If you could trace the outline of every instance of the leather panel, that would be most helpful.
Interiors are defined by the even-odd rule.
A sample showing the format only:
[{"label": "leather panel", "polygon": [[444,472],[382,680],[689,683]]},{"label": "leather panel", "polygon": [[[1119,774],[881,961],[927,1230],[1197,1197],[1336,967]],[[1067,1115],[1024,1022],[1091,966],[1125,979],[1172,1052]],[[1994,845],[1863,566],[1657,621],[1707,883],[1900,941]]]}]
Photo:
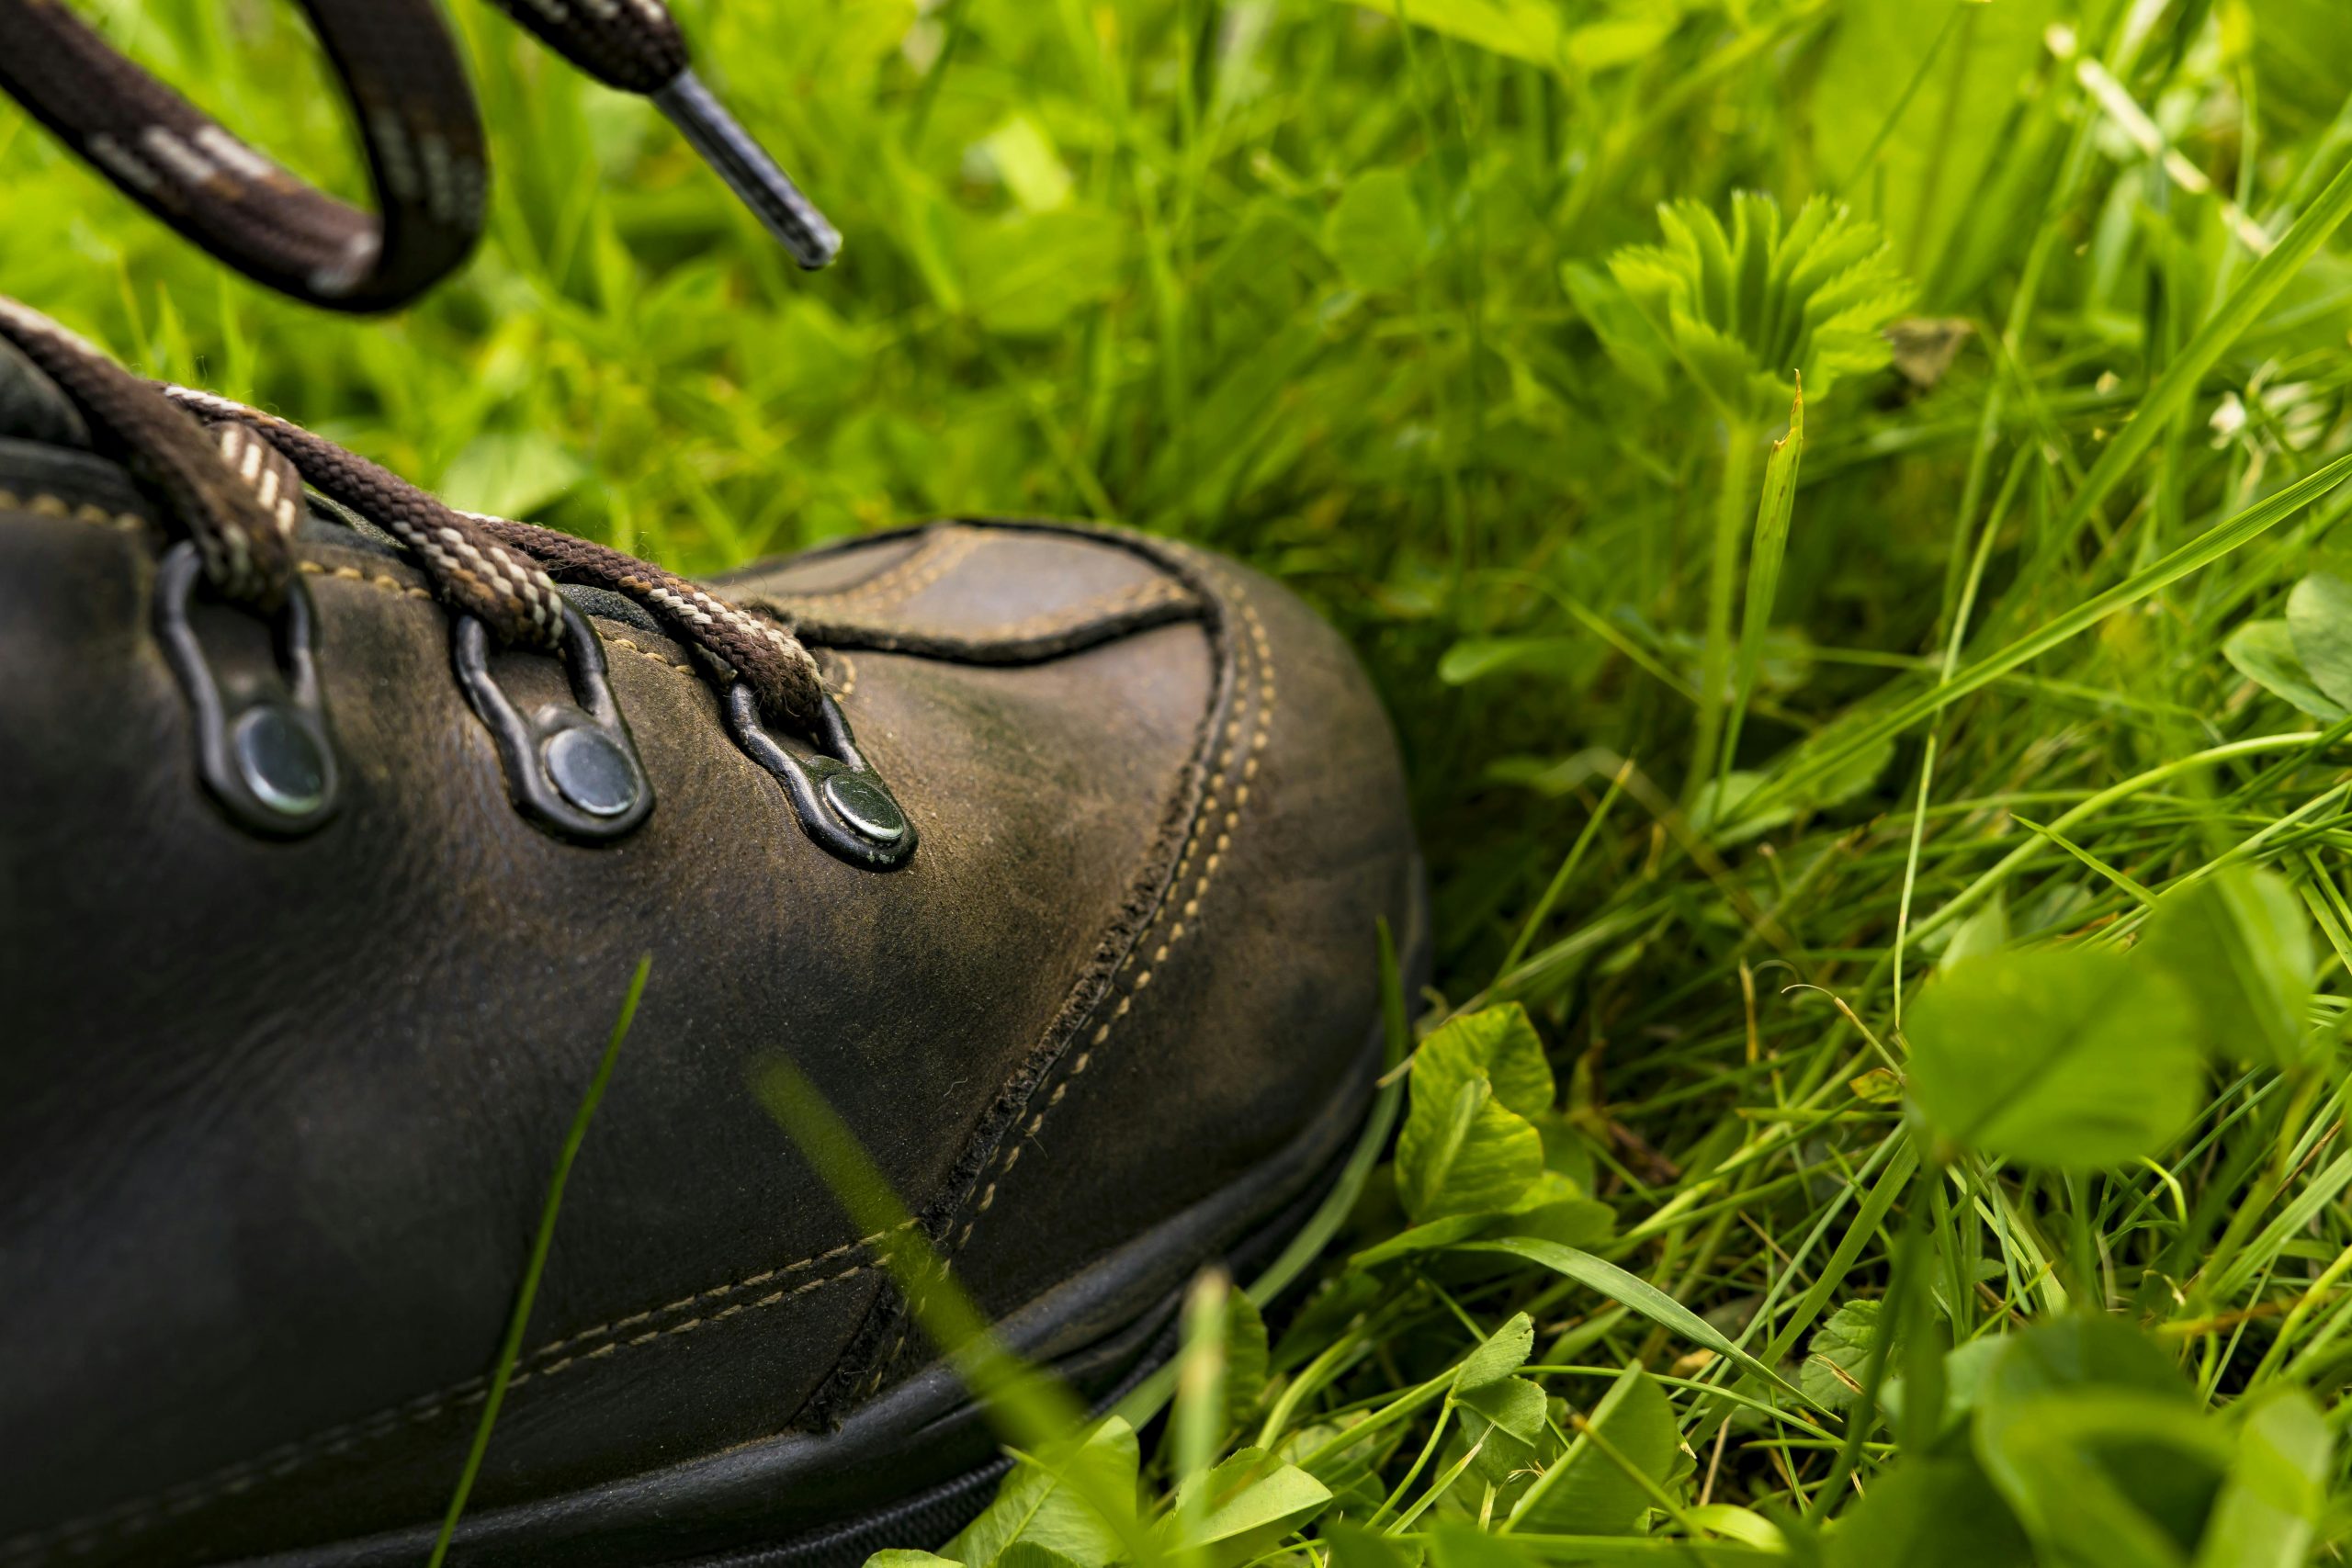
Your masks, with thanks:
[{"label": "leather panel", "polygon": [[709,689],[674,648],[633,628],[601,628],[660,805],[637,836],[596,849],[557,842],[513,813],[493,751],[449,678],[446,619],[402,570],[364,551],[314,551],[329,706],[349,781],[340,816],[310,840],[266,843],[229,827],[194,783],[183,703],[146,630],[147,550],[119,529],[25,514],[0,517],[0,669],[40,672],[0,694],[0,736],[17,762],[0,784],[0,982],[17,1018],[0,1066],[0,1337],[44,1353],[0,1359],[1,1531],[138,1500],[135,1530],[96,1532],[84,1559],[190,1560],[429,1517],[447,1493],[530,1236],[547,1173],[639,952],[655,953],[653,983],[572,1182],[534,1324],[539,1352],[508,1403],[480,1495],[486,1506],[703,1453],[787,1427],[865,1314],[871,1270],[758,1307],[775,1291],[847,1274],[869,1259],[747,1087],[750,1066],[772,1051],[796,1058],[913,1204],[933,1201],[968,1131],[1060,1003],[1153,840],[1194,743],[1213,674],[1202,629],[1170,625],[1029,671],[969,668],[876,653],[840,661],[845,713],[925,837],[908,870],[881,877],[828,857],[803,837],[778,788],[725,737]]}]

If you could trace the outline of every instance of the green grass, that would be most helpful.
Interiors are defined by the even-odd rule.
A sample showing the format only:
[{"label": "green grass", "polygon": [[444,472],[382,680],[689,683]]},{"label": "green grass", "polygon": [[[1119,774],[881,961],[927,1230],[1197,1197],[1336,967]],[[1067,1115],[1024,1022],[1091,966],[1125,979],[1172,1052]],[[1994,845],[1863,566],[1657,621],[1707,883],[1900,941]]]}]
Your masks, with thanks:
[{"label": "green grass", "polygon": [[[0,285],[152,370],[266,404],[477,506],[528,513],[695,570],[888,522],[958,510],[1119,517],[1242,554],[1299,588],[1348,630],[1398,716],[1438,899],[1439,968],[1420,1026],[1467,1015],[1416,1061],[1397,1168],[1377,1170],[1260,1362],[1247,1313],[1204,1291],[1170,1442],[1144,1445],[1140,1482],[1161,1528],[1069,1528],[967,1540],[968,1568],[1153,1556],[1509,1568],[1524,1562],[2276,1564],[2337,1560],[2352,1532],[2340,1430],[2352,1412],[2352,1158],[2341,1147],[2352,612],[2348,412],[2352,37],[2325,0],[943,0],[684,6],[709,73],[847,231],[843,263],[799,276],[641,106],[588,86],[462,2],[499,160],[492,239],[462,278],[398,321],[326,320],[225,279],[10,117],[0,117]],[[108,4],[121,37],[261,141],[350,188],[336,114],[274,7]],[[1785,226],[1812,197],[1841,200],[1884,238],[1818,276],[1759,246],[1767,214],[1734,192],[1769,192]],[[1867,254],[1874,279],[1804,335],[1791,324]],[[1804,369],[1802,439],[1781,438]]]}]

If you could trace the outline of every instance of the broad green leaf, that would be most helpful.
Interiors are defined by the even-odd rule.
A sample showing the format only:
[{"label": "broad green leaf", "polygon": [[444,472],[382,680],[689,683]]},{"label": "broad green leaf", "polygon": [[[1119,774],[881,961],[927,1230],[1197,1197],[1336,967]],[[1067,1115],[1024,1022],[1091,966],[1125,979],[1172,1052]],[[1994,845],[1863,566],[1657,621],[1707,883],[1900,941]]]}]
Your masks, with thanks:
[{"label": "broad green leaf", "polygon": [[1939,1136],[1960,1147],[2066,1170],[2108,1168],[2160,1150],[2185,1124],[2196,1108],[2204,1073],[2185,993],[2161,970],[2109,952],[2071,949],[1988,954],[1949,966],[1925,989],[1906,1019],[1910,1092],[1922,1117]]},{"label": "broad green leaf", "polygon": [[2062,1562],[2138,1567],[2177,1562],[2195,1545],[2231,1451],[2225,1430],[2199,1410],[2196,1394],[2165,1351],[2122,1321],[2102,1315],[2068,1317],[2011,1337],[1994,1358],[1974,1397],[1973,1448],[1985,1472],[2033,1537]]},{"label": "broad green leaf", "polygon": [[1396,1163],[1399,1195],[1408,1215],[1418,1221],[1511,1208],[1544,1174],[1542,1138],[1529,1120],[1551,1111],[1555,1084],[1540,1042],[1522,1008],[1514,1003],[1457,1017],[1423,1042],[1413,1056],[1408,1114],[1399,1141]]},{"label": "broad green leaf", "polygon": [[1778,1525],[1749,1509],[1727,1504],[1707,1504],[1686,1509],[1687,1517],[1700,1528],[1757,1548],[1777,1553],[1785,1552],[1789,1538]]},{"label": "broad green leaf", "polygon": [[1430,1568],[1534,1568],[1538,1561],[1520,1540],[1467,1524],[1449,1521],[1439,1524],[1428,1533]]},{"label": "broad green leaf", "polygon": [[1519,1257],[1539,1264],[1577,1281],[1666,1328],[1735,1362],[1747,1371],[1782,1392],[1811,1403],[1799,1389],[1778,1372],[1732,1343],[1724,1335],[1655,1286],[1591,1254],[1540,1239],[1522,1236],[1465,1242],[1458,1249],[1469,1252],[1491,1252]]},{"label": "broad green leaf", "polygon": [[1420,1554],[1390,1535],[1336,1517],[1320,1527],[1317,1536],[1329,1550],[1331,1568],[1417,1568]]},{"label": "broad green leaf", "polygon": [[[1125,1553],[1117,1535],[1063,1474],[1026,1456],[1015,1463],[990,1506],[943,1549],[943,1554],[972,1568],[989,1568],[1017,1541],[1041,1547],[1084,1568],[1104,1568]],[[1132,1493],[1138,1466],[1138,1444],[1132,1427],[1114,1416],[1104,1420],[1067,1464],[1093,1466],[1098,1479]]]},{"label": "broad green leaf", "polygon": [[[1166,1544],[1172,1552],[1204,1552],[1212,1564],[1238,1563],[1249,1561],[1313,1518],[1333,1500],[1329,1489],[1302,1469],[1272,1457],[1261,1449],[1248,1448],[1236,1452],[1205,1475],[1179,1491],[1178,1508],[1163,1525]],[[1183,1529],[1191,1491],[1196,1486],[1206,1489],[1205,1508],[1195,1531]]]},{"label": "broad green leaf", "polygon": [[1541,1042],[1522,1004],[1511,1002],[1457,1016],[1425,1040],[1414,1055],[1413,1082],[1439,1081],[1477,1074],[1488,1078],[1497,1100],[1515,1114],[1532,1121],[1553,1110],[1555,1079]]},{"label": "broad green leaf", "polygon": [[1400,168],[1375,169],[1351,180],[1326,220],[1323,243],[1345,278],[1355,288],[1374,291],[1401,288],[1418,271],[1428,247],[1428,231],[1408,173]]},{"label": "broad green leaf", "polygon": [[1881,1067],[1871,1069],[1849,1080],[1848,1089],[1857,1099],[1874,1104],[1892,1104],[1899,1101],[1903,1093],[1902,1081],[1892,1069]]},{"label": "broad green leaf", "polygon": [[[2064,1317],[1998,1340],[1977,1341],[1996,1348],[1977,1383],[1979,1403],[2091,1388],[2124,1389],[2194,1406],[2194,1393],[2177,1364],[2157,1343],[2119,1318],[2099,1313]],[[1951,1353],[1956,1359],[1970,1348],[1962,1346]]]},{"label": "broad green leaf", "polygon": [[1809,101],[1813,133],[1826,186],[1843,190],[1887,231],[1905,267],[1924,279],[1931,277],[1956,231],[1982,209],[1973,199],[2003,150],[2003,135],[2032,77],[2047,64],[2043,30],[2069,10],[2057,0],[2000,0],[1996,4],[1953,4],[1951,0],[1852,0],[1839,9],[1838,26]]},{"label": "broad green leaf", "polygon": [[1948,1414],[1963,1416],[1972,1411],[2007,1347],[2003,1339],[1987,1337],[1958,1345],[1946,1353],[1944,1376]]},{"label": "broad green leaf", "polygon": [[1589,1195],[1594,1188],[1595,1164],[1590,1142],[1562,1112],[1554,1111],[1535,1120],[1544,1145],[1546,1170],[1574,1184],[1577,1190]]},{"label": "broad green leaf", "polygon": [[1467,1357],[1456,1372],[1452,1398],[1463,1412],[1466,1437],[1478,1446],[1477,1468],[1487,1478],[1499,1483],[1533,1459],[1534,1447],[1544,1432],[1546,1399],[1536,1383],[1513,1375],[1532,1352],[1534,1330],[1528,1314],[1516,1314]]},{"label": "broad green leaf", "polygon": [[2327,698],[2339,705],[2352,704],[2352,583],[2332,573],[2316,572],[2302,578],[2290,592],[2286,617],[2296,659],[2313,683]]},{"label": "broad green leaf", "polygon": [[2324,1516],[2333,1471],[2334,1443],[2326,1416],[2306,1392],[2290,1388],[2257,1396],[2239,1422],[2236,1454],[2196,1559],[2197,1568],[2299,1568],[2310,1560],[2312,1542]]},{"label": "broad green leaf", "polygon": [[1033,1541],[1018,1540],[1005,1548],[996,1560],[996,1568],[1083,1568],[1073,1559]]},{"label": "broad green leaf", "polygon": [[2081,1568],[2179,1568],[2200,1532],[2230,1452],[2222,1425],[2188,1406],[2141,1391],[2097,1388],[1984,1405],[1975,1433],[1978,1460],[2038,1547],[2042,1562]]},{"label": "broad green leaf", "polygon": [[539,433],[487,432],[472,438],[444,473],[439,488],[452,507],[503,517],[527,518],[578,487],[589,471],[581,459],[548,435]]},{"label": "broad green leaf", "polygon": [[2290,626],[2284,618],[2245,622],[2222,643],[2222,655],[2240,673],[2303,713],[2330,724],[2343,717],[2347,710],[2313,684],[2296,654]]},{"label": "broad green leaf", "polygon": [[[1566,1536],[1521,1532],[1500,1537],[1467,1525],[1439,1526],[1439,1532],[1458,1533],[1465,1542],[1461,1554],[1440,1563],[1433,1551],[1436,1568],[1531,1568],[1537,1562],[1576,1568],[1807,1568],[1806,1560],[1781,1549],[1761,1549],[1732,1542],[1695,1541],[1675,1536]],[[1492,1553],[1481,1556],[1478,1542],[1492,1543]]]},{"label": "broad green leaf", "polygon": [[1533,1328],[1531,1317],[1524,1312],[1516,1314],[1466,1358],[1456,1371],[1453,1386],[1456,1394],[1500,1382],[1516,1372],[1525,1363],[1533,1347]]},{"label": "broad green leaf", "polygon": [[[1632,1533],[1655,1502],[1650,1493],[1590,1436],[1580,1431],[1551,1469],[1532,1484],[1511,1515],[1513,1529],[1540,1534],[1603,1535]],[[1672,1409],[1657,1384],[1636,1364],[1615,1381],[1588,1417],[1589,1426],[1622,1458],[1655,1483],[1664,1484],[1682,1439]]]},{"label": "broad green leaf", "polygon": [[1076,204],[1057,209],[984,219],[959,214],[952,233],[963,301],[981,326],[989,331],[1012,335],[1044,335],[1058,331],[1075,311],[1114,295],[1123,281],[1129,244],[1129,228],[1101,209]]},{"label": "broad green leaf", "polygon": [[2158,965],[2182,985],[2196,1006],[2209,1045],[2233,1059],[2290,1066],[2305,1057],[2304,1013],[2315,962],[2310,924],[2301,903],[2285,879],[2268,871],[2235,867],[2160,898],[2136,952],[2140,961]]},{"label": "broad green leaf", "polygon": [[1581,72],[1594,73],[1631,64],[1648,57],[1668,40],[1682,22],[1685,6],[1677,0],[1652,0],[1649,5],[1621,15],[1578,26],[1568,34],[1566,51],[1570,62]]},{"label": "broad green leaf", "polygon": [[1954,929],[1939,957],[1947,966],[1981,955],[1996,953],[2006,947],[2010,940],[2010,925],[2006,897],[1997,891],[1983,907]]},{"label": "broad green leaf", "polygon": [[1069,205],[1073,190],[1072,177],[1044,126],[1026,111],[1014,114],[978,144],[1023,210],[1033,212],[1057,210]]},{"label": "broad green leaf", "polygon": [[[1943,1354],[1942,1377],[1945,1396],[1943,1413],[1944,1429],[1949,1432],[1967,1421],[1993,1364],[2005,1348],[2007,1341],[1996,1337],[1988,1337],[1959,1345]],[[1881,1402],[1891,1421],[1902,1422],[1907,1391],[1901,1378],[1892,1375],[1883,1389]]]},{"label": "broad green leaf", "polygon": [[1615,1228],[1616,1212],[1603,1201],[1577,1196],[1543,1198],[1545,1179],[1557,1174],[1546,1171],[1513,1213],[1498,1218],[1494,1224],[1498,1234],[1526,1235],[1573,1247],[1587,1247],[1607,1239]]},{"label": "broad green leaf", "polygon": [[913,1549],[888,1549],[869,1554],[863,1568],[939,1568],[951,1564],[956,1568],[963,1568],[956,1560]]},{"label": "broad green leaf", "polygon": [[[1408,1215],[1420,1221],[1507,1208],[1542,1174],[1542,1140],[1531,1123],[1499,1105],[1484,1076],[1426,1085],[1415,1080],[1408,1118],[1399,1138],[1396,1165],[1399,1197]],[[1451,1100],[1437,1100],[1428,1090],[1450,1086]]]},{"label": "broad green leaf", "polygon": [[1882,1303],[1874,1300],[1856,1300],[1844,1304],[1817,1329],[1800,1371],[1800,1384],[1815,1403],[1832,1410],[1846,1411],[1860,1397],[1882,1314]]},{"label": "broad green leaf", "polygon": [[1546,0],[1354,0],[1388,19],[1401,16],[1409,22],[1508,57],[1544,66],[1557,66],[1565,58],[1566,43],[1560,10]]},{"label": "broad green leaf", "polygon": [[1843,1512],[1827,1542],[1827,1568],[2031,1568],[2034,1557],[2025,1532],[1972,1457],[1908,1459],[1872,1483],[1860,1504]]},{"label": "broad green leaf", "polygon": [[1532,1447],[1544,1435],[1547,1412],[1547,1400],[1539,1385],[1525,1378],[1507,1377],[1456,1393],[1456,1404],[1476,1414],[1523,1445]]}]

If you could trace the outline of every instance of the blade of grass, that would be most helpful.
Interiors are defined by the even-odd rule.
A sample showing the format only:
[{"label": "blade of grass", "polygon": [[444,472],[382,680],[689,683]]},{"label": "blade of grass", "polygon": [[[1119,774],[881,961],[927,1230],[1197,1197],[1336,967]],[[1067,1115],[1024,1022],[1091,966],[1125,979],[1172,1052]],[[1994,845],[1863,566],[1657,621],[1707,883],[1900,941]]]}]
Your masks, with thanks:
[{"label": "blade of grass", "polygon": [[1540,1238],[1523,1236],[1459,1243],[1451,1251],[1511,1255],[1543,1266],[1629,1308],[1662,1326],[1739,1365],[1745,1371],[1809,1407],[1821,1408],[1770,1366],[1735,1345],[1728,1337],[1654,1285],[1588,1252]]},{"label": "blade of grass", "polygon": [[568,1179],[593,1118],[607,1087],[649,978],[652,957],[649,952],[638,964],[605,1049],[563,1142],[548,1186],[530,1252],[468,1453],[428,1560],[427,1568],[441,1568],[483,1461],[503,1401],[520,1355],[536,1294],[545,1267]]},{"label": "blade of grass", "polygon": [[2105,447],[2054,530],[2048,555],[2054,557],[2070,550],[2091,518],[2166,428],[2168,422],[2189,400],[2207,373],[2296,277],[2331,235],[2352,215],[2352,162],[2347,162],[2269,251],[2251,267],[2143,399],[2132,418]]},{"label": "blade of grass", "polygon": [[1842,732],[1837,743],[1821,745],[1758,787],[1754,801],[1784,800],[1802,784],[1817,780],[1871,749],[2166,586],[2229,555],[2326,494],[2352,474],[2352,456],[2346,456],[2252,506],[2107,591],[2098,593],[1937,686]]},{"label": "blade of grass", "polygon": [[1765,638],[1768,633],[1788,545],[1798,473],[1804,443],[1803,384],[1800,373],[1786,434],[1773,444],[1767,463],[1750,548],[1747,582],[1736,657],[1736,685],[1715,780],[1719,806],[1723,801],[1724,780],[1734,766],[1740,738],[1759,676]]},{"label": "blade of grass", "polygon": [[1139,1568],[1150,1568],[1160,1560],[1158,1547],[1136,1512],[1131,1490],[1104,1467],[1084,1439],[1092,1426],[1080,1401],[1048,1371],[1027,1362],[989,1330],[986,1318],[959,1286],[872,1159],[808,1078],[787,1059],[776,1056],[753,1069],[754,1090],[862,1233],[893,1237],[881,1259],[909,1303],[909,1314],[951,1363],[997,1429],[1076,1491],[1119,1539]]}]

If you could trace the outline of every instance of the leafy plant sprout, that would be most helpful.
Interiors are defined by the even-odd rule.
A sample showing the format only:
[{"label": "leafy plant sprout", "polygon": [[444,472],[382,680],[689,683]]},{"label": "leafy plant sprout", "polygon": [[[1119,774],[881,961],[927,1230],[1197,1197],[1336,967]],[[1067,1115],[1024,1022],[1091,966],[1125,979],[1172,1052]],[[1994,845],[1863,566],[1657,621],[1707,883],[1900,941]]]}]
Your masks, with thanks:
[{"label": "leafy plant sprout", "polygon": [[1910,301],[1913,292],[1879,229],[1827,197],[1814,196],[1784,227],[1779,204],[1768,194],[1742,189],[1733,195],[1729,230],[1705,204],[1685,198],[1660,206],[1664,244],[1623,247],[1608,257],[1607,269],[1629,310],[1605,296],[1600,279],[1572,264],[1568,280],[1611,357],[1652,394],[1664,396],[1671,379],[1696,389],[1722,425],[1723,453],[1713,508],[1696,725],[1683,799],[1696,803],[1702,788],[1722,785],[1716,763],[1732,665],[1733,612],[1756,458],[1764,433],[1777,422],[1797,423],[1792,412],[1808,381],[1816,399],[1825,399],[1839,378],[1884,367],[1893,354],[1884,328]]}]

